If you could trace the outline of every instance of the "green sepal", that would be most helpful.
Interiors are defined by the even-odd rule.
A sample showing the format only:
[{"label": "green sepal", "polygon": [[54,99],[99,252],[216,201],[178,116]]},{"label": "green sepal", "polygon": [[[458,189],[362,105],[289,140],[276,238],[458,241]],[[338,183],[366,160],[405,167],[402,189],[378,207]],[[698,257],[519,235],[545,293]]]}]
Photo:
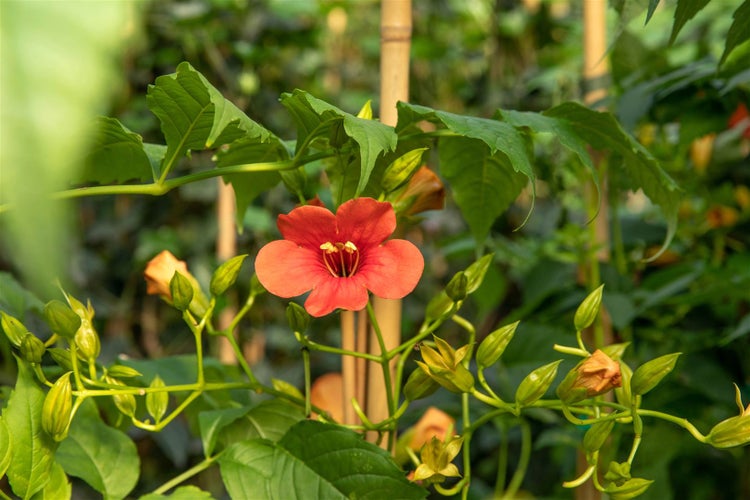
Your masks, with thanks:
[{"label": "green sepal", "polygon": [[423,153],[429,148],[417,148],[406,153],[396,159],[389,165],[386,168],[381,181],[381,186],[385,193],[389,193],[404,185],[419,168],[422,164],[422,159]]},{"label": "green sepal", "polygon": [[294,302],[290,302],[286,309],[286,317],[292,331],[300,333],[304,333],[308,328],[311,318],[308,312],[300,305]]},{"label": "green sepal", "polygon": [[720,422],[713,427],[707,436],[707,442],[716,448],[729,448],[737,446],[742,446],[750,443],[750,414],[732,417]]},{"label": "green sepal", "polygon": [[217,268],[212,277],[210,284],[210,292],[214,297],[222,294],[235,283],[243,262],[247,256],[247,254],[232,257]]},{"label": "green sepal", "polygon": [[57,379],[45,397],[42,409],[42,416],[41,420],[42,428],[56,441],[62,441],[67,435],[69,428],[73,405],[72,386],[70,379],[72,372],[67,372]]},{"label": "green sepal", "polygon": [[445,287],[445,294],[454,302],[458,302],[464,300],[467,295],[468,279],[464,271],[458,271]]},{"label": "green sepal", "polygon": [[20,320],[0,310],[0,324],[11,344],[16,347],[20,347],[22,341],[28,330],[22,323]]}]

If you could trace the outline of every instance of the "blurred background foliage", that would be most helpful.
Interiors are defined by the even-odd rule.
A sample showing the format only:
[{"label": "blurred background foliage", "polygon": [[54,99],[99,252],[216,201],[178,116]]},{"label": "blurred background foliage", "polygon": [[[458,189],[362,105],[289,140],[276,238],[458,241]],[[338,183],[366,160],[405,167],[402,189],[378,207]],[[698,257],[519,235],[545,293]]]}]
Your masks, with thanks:
[{"label": "blurred background foliage", "polygon": [[[673,9],[663,4],[644,27],[646,2],[620,0],[609,11],[611,78],[606,106],[657,158],[685,191],[677,234],[668,251],[651,263],[641,259],[661,246],[666,230],[659,213],[641,194],[629,192],[612,173],[610,197],[612,259],[602,264],[604,302],[618,341],[633,342],[625,358],[631,366],[675,350],[685,353],[663,389],[647,395],[644,405],[689,418],[702,430],[735,413],[733,381],[750,400],[750,100],[747,42],[719,67],[730,19],[729,0],[710,1],[669,46]],[[125,53],[110,112],[147,141],[161,141],[157,122],[144,105],[147,85],[185,59],[250,116],[284,138],[294,138],[290,120],[278,101],[279,95],[299,87],[354,114],[370,98],[377,109],[379,61],[379,1],[257,0],[165,0],[142,5],[142,31]],[[578,1],[435,0],[415,3],[410,101],[457,113],[490,117],[497,108],[538,111],[582,96],[581,8]],[[151,257],[165,248],[187,261],[192,272],[206,284],[218,261],[215,256],[217,183],[210,181],[188,186],[157,198],[123,196],[79,199],[64,284],[75,296],[91,298],[103,344],[104,357],[156,358],[185,352],[191,343],[176,313],[145,293],[142,270]],[[507,396],[530,369],[557,358],[551,344],[573,344],[572,314],[587,292],[578,270],[593,249],[583,201],[583,174],[575,175],[574,161],[555,142],[539,139],[536,147],[537,201],[529,222],[519,229],[530,205],[525,195],[494,225],[486,246],[495,253],[495,263],[465,312],[479,328],[479,340],[498,325],[523,320],[492,382]],[[750,449],[719,451],[703,445],[665,423],[647,425],[633,474],[657,480],[643,498],[695,498],[732,499],[750,496]],[[405,301],[405,331],[422,320],[423,306],[455,272],[475,259],[476,245],[450,199],[445,210],[426,214],[406,235],[421,244],[428,267],[416,293]],[[560,483],[575,476],[575,447],[585,430],[559,424],[562,417],[541,411],[534,415],[535,450],[523,489],[541,498],[570,498]],[[283,373],[285,379],[298,385],[302,379],[297,345],[283,320],[284,302],[266,295],[239,330],[261,379]],[[275,214],[289,210],[295,201],[281,188],[266,193],[245,212],[237,251],[251,254],[276,235]],[[489,493],[497,470],[498,440],[511,440],[511,458],[519,436],[511,421],[499,420],[475,436],[475,494]],[[146,481],[157,483],[188,462],[197,450],[190,440],[142,436],[143,457],[154,451],[168,459],[154,460]],[[12,277],[19,271],[3,251],[0,307],[32,326],[46,297],[24,291]],[[315,323],[313,335],[335,344],[339,328],[333,319]],[[12,385],[14,374],[6,339],[0,336],[4,384]],[[437,404],[457,415],[458,402],[440,393],[423,404]],[[197,170],[211,167],[207,157],[197,153],[180,168]],[[320,356],[313,365],[318,374],[338,369],[337,360]],[[450,339],[460,333],[447,328],[439,334]],[[418,408],[405,418],[405,425],[419,417]],[[620,436],[626,454],[630,436]],[[253,266],[245,265],[246,284]]]}]

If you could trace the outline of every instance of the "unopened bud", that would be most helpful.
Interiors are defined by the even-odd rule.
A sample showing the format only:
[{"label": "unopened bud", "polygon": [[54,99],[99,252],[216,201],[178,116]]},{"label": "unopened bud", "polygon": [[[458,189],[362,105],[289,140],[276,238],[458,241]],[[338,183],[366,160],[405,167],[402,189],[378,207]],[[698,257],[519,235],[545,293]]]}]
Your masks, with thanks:
[{"label": "unopened bud", "polygon": [[94,362],[99,355],[101,347],[99,338],[97,333],[90,321],[87,319],[82,319],[82,323],[75,336],[74,339],[79,355],[85,360],[89,362]]},{"label": "unopened bud", "polygon": [[502,327],[489,334],[479,345],[476,356],[477,365],[481,368],[485,368],[494,364],[502,355],[507,346],[513,337],[518,325],[521,321],[516,322]]},{"label": "unopened bud", "polygon": [[66,371],[73,371],[73,365],[71,359],[70,351],[66,349],[54,347],[50,347],[47,351],[58,365]]},{"label": "unopened bud", "polygon": [[373,113],[371,104],[371,100],[368,99],[357,114],[357,117],[368,120],[373,120]]},{"label": "unopened bud", "polygon": [[[146,408],[148,412],[154,419],[156,423],[160,422],[166,412],[168,404],[168,393],[165,391],[157,391],[159,390],[146,393]],[[165,387],[164,381],[156,374],[149,387],[152,389],[160,389]]]},{"label": "unopened bud", "polygon": [[443,290],[430,300],[425,310],[426,321],[430,321],[438,319],[450,313],[454,310],[454,302]]},{"label": "unopened bud", "polygon": [[613,420],[607,420],[594,423],[587,431],[583,440],[583,447],[586,452],[591,453],[599,450],[604,444],[614,427],[615,421]]},{"label": "unopened bud", "polygon": [[631,381],[631,390],[633,395],[641,395],[645,394],[656,386],[665,376],[671,372],[675,365],[677,360],[681,353],[671,353],[673,354],[664,355],[649,361],[638,367],[634,372]]},{"label": "unopened bud", "polygon": [[286,318],[291,328],[294,332],[303,333],[307,330],[311,319],[309,313],[300,305],[294,302],[290,302],[287,307],[286,312]]},{"label": "unopened bud", "polygon": [[175,272],[169,283],[170,292],[173,304],[175,308],[182,312],[186,311],[189,307],[194,295],[194,291],[193,286],[189,280],[178,271]]},{"label": "unopened bud", "polygon": [[533,370],[522,380],[517,389],[515,398],[516,402],[519,406],[527,406],[532,404],[541,398],[547,391],[556,377],[558,366],[563,360],[558,360]]},{"label": "unopened bud", "polygon": [[467,267],[464,272],[468,280],[467,285],[467,295],[476,291],[482,283],[487,272],[493,261],[494,254],[487,254],[482,257]]},{"label": "unopened bud", "polygon": [[34,335],[28,332],[23,338],[19,347],[20,353],[23,359],[28,362],[37,364],[41,363],[41,361],[46,349],[44,343]]},{"label": "unopened bud", "polygon": [[12,345],[19,347],[28,330],[18,319],[1,311],[0,312],[0,324]]},{"label": "unopened bud", "polygon": [[[114,392],[112,396],[115,405],[121,413],[132,418],[135,415],[136,405],[135,395],[121,392]],[[105,376],[105,382],[111,385],[125,387],[124,383],[109,376]]]},{"label": "unopened bud", "polygon": [[602,490],[606,493],[614,500],[622,500],[634,498],[643,494],[650,486],[655,481],[642,478],[632,478],[619,485],[610,485]]},{"label": "unopened bud", "polygon": [[221,295],[236,282],[241,266],[247,255],[245,254],[231,258],[218,267],[212,277],[210,284],[210,293],[215,296]]},{"label": "unopened bud", "polygon": [[81,324],[81,318],[66,304],[58,300],[52,300],[45,305],[44,310],[44,315],[47,322],[53,332],[69,339],[73,339]]},{"label": "unopened bud", "polygon": [[579,306],[574,317],[574,324],[577,331],[582,331],[593,323],[599,311],[602,298],[602,293],[604,285],[601,285],[587,296]]},{"label": "unopened bud", "polygon": [[404,388],[404,395],[408,401],[414,401],[428,396],[435,392],[440,386],[422,369],[414,369],[408,378]]},{"label": "unopened bud", "polygon": [[107,368],[107,373],[110,377],[118,379],[127,378],[132,378],[142,376],[140,372],[131,367],[124,365],[119,364],[115,364]]},{"label": "unopened bud", "polygon": [[750,443],[750,413],[729,418],[717,424],[712,428],[707,437],[707,442],[717,448],[727,448],[745,445]]},{"label": "unopened bud", "polygon": [[73,402],[72,393],[72,386],[70,380],[71,372],[65,372],[53,385],[45,397],[43,404],[41,421],[42,427],[55,441],[62,441],[67,435],[70,423]]},{"label": "unopened bud", "polygon": [[467,295],[468,278],[463,271],[458,271],[453,277],[446,286],[445,291],[449,298],[454,302],[458,302],[464,300]]},{"label": "unopened bud", "polygon": [[386,168],[381,181],[381,186],[386,193],[390,193],[406,183],[413,174],[418,170],[422,163],[422,155],[428,148],[417,148],[406,153],[395,160],[389,165]]}]

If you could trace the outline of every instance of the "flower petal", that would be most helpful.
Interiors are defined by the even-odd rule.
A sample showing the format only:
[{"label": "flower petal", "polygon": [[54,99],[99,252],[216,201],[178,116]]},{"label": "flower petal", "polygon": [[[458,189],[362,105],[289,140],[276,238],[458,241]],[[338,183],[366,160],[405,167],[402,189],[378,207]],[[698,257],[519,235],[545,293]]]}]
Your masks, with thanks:
[{"label": "flower petal", "polygon": [[339,241],[351,241],[357,245],[361,251],[367,251],[368,247],[378,245],[388,238],[394,231],[396,227],[396,218],[394,210],[389,202],[380,202],[371,198],[355,198],[344,203],[337,209],[336,220],[338,225]]},{"label": "flower petal", "polygon": [[329,274],[327,278],[320,281],[310,294],[305,303],[305,307],[309,314],[316,317],[324,316],[339,308],[354,311],[363,309],[367,305],[368,297],[368,293],[366,288],[362,279],[357,276],[346,278],[340,278],[334,277]]},{"label": "flower petal", "polygon": [[402,298],[414,290],[422,274],[424,266],[424,260],[418,248],[410,242],[405,240],[394,239],[388,241],[382,245],[371,249],[363,256],[362,265],[356,275],[362,277],[367,288],[376,296],[388,299],[398,299]]},{"label": "flower petal", "polygon": [[312,289],[321,280],[330,275],[323,265],[317,252],[287,240],[275,240],[262,247],[258,253],[255,262],[255,268],[259,281],[270,293],[285,298],[298,296]]},{"label": "flower petal", "polygon": [[312,250],[318,251],[321,244],[335,239],[336,233],[336,216],[326,208],[317,206],[305,205],[294,209],[287,215],[278,215],[277,225],[283,237],[288,240]]}]

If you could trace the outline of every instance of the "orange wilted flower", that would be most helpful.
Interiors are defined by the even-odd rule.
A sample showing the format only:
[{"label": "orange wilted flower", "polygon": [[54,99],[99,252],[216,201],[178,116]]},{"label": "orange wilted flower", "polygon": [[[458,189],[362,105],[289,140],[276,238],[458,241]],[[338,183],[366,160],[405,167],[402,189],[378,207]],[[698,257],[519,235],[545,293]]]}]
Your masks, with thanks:
[{"label": "orange wilted flower", "polygon": [[315,406],[323,410],[327,411],[331,418],[338,422],[343,422],[343,383],[341,373],[335,372],[331,372],[320,376],[312,384],[310,395],[311,403]]},{"label": "orange wilted flower", "polygon": [[594,353],[576,365],[560,384],[557,390],[558,396],[567,404],[571,404],[589,397],[597,396],[622,385],[622,377],[619,363],[611,358],[602,351],[597,349]]},{"label": "orange wilted flower", "polygon": [[414,215],[429,210],[438,210],[444,208],[445,196],[446,194],[444,185],[440,179],[431,169],[426,166],[422,166],[415,172],[406,185],[399,193],[394,202],[395,208],[398,213],[408,215]]},{"label": "orange wilted flower", "polygon": [[178,260],[170,251],[164,250],[150,260],[147,265],[144,271],[144,277],[147,282],[147,294],[159,295],[171,301],[170,282],[176,270],[178,272],[189,279],[192,277],[187,268],[185,261]]},{"label": "orange wilted flower", "polygon": [[396,228],[396,216],[391,204],[370,198],[356,198],[343,203],[335,214],[323,207],[307,205],[295,208],[288,214],[278,216],[277,224],[284,239],[270,242],[259,251],[254,265],[260,282],[270,293],[287,299],[311,291],[305,303],[305,308],[312,316],[321,317],[337,309],[360,310],[367,305],[369,291],[382,298],[395,299],[403,298],[414,289],[422,274],[424,261],[420,251],[409,241],[398,239],[386,240]]}]

